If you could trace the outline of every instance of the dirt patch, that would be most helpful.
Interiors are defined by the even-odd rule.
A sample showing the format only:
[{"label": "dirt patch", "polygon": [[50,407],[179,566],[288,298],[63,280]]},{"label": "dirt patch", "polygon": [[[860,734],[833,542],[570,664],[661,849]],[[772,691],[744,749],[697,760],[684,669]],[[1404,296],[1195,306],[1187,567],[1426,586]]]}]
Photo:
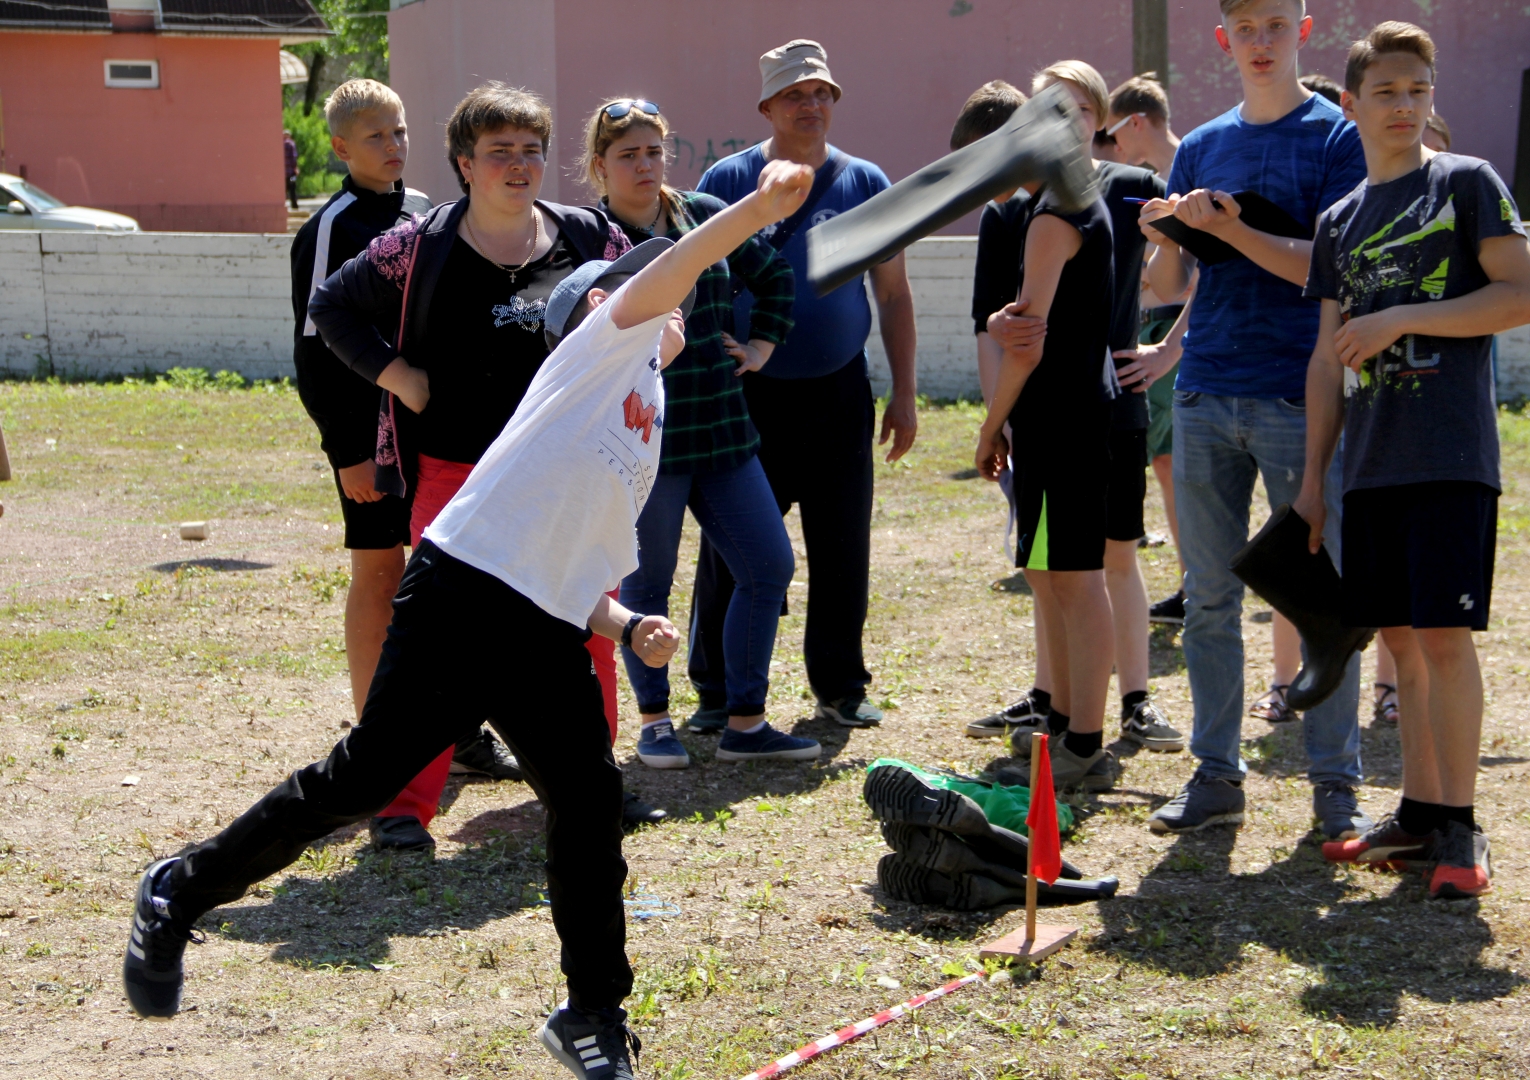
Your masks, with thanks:
[{"label": "dirt patch", "polygon": [[[533,1041],[543,1014],[562,994],[542,871],[542,811],[521,784],[452,784],[432,860],[376,857],[355,827],[310,850],[296,866],[206,920],[207,943],[189,950],[185,1013],[168,1024],[132,1019],[117,981],[131,891],[144,863],[219,828],[290,771],[325,753],[351,716],[342,631],[345,570],[331,480],[291,391],[193,392],[0,384],[0,411],[18,478],[0,490],[0,724],[0,1073],[30,1077],[458,1077],[567,1075]],[[801,1076],[1028,1077],[1521,1076],[1527,1061],[1527,814],[1525,478],[1530,475],[1530,421],[1504,415],[1506,477],[1493,627],[1479,638],[1490,696],[1478,810],[1494,841],[1498,889],[1476,904],[1431,903],[1416,876],[1353,873],[1324,865],[1312,843],[1301,731],[1245,721],[1250,817],[1245,829],[1164,839],[1142,822],[1190,773],[1187,755],[1132,755],[1122,790],[1077,804],[1082,820],[1065,853],[1091,873],[1121,876],[1116,900],[1048,912],[1084,932],[1037,980],[975,986],[801,1070]],[[696,764],[684,773],[653,772],[635,761],[632,699],[618,750],[630,784],[672,818],[629,839],[634,1023],[644,1041],[641,1076],[735,1078],[815,1037],[968,970],[981,944],[1019,924],[1015,910],[966,915],[889,902],[872,884],[884,845],[858,794],[865,764],[883,755],[976,772],[998,759],[997,745],[963,738],[961,724],[1013,698],[1031,677],[1030,597],[1014,587],[1000,547],[1003,507],[993,487],[968,477],[973,409],[926,409],[919,444],[906,465],[879,470],[868,655],[887,723],[854,733],[813,719],[800,658],[806,560],[793,518],[799,568],[773,669],[771,720],[825,743],[819,764],[734,766],[713,761],[713,738],[683,734]],[[1366,809],[1391,810],[1399,780],[1396,734],[1365,722]],[[1154,635],[1154,691],[1173,719],[1189,729],[1189,700],[1177,637]],[[1269,627],[1249,608],[1247,699],[1267,682]],[[1173,548],[1142,553],[1154,599],[1173,590]],[[213,538],[200,547],[174,540],[173,523],[210,519]],[[682,626],[688,587],[679,587],[674,615]],[[1155,492],[1149,529],[1165,532]]]}]

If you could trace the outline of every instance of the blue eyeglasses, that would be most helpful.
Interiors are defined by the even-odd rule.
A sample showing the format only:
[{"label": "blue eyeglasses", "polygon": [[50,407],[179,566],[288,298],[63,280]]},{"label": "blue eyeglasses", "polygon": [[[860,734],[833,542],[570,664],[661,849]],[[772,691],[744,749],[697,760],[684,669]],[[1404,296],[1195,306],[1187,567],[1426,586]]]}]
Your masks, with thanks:
[{"label": "blue eyeglasses", "polygon": [[655,117],[659,116],[661,111],[658,105],[650,101],[639,99],[623,99],[604,106],[602,110],[605,116],[613,120],[621,119],[630,113],[634,108],[647,115]]}]

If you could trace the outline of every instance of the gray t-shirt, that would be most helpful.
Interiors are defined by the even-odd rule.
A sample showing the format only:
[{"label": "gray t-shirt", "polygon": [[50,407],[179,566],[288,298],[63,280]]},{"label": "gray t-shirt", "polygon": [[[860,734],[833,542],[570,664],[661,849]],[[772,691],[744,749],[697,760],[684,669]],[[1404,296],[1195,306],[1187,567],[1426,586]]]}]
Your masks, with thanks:
[{"label": "gray t-shirt", "polygon": [[[1318,222],[1305,296],[1338,301],[1344,321],[1398,305],[1426,303],[1465,296],[1490,284],[1477,256],[1483,239],[1523,233],[1512,197],[1490,163],[1462,155],[1438,154],[1413,173],[1383,184],[1363,183],[1324,212]],[[1499,490],[1499,454],[1491,361],[1491,337],[1453,338],[1409,334],[1363,365],[1359,375],[1346,371],[1344,491],[1436,481],[1475,481]]]}]

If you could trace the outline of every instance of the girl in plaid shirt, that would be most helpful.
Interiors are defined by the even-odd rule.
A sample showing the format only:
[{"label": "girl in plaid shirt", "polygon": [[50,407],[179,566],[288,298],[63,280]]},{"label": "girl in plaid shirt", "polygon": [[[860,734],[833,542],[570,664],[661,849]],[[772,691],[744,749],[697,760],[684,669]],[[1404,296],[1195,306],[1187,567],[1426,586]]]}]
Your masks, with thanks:
[{"label": "girl in plaid shirt", "polygon": [[[621,599],[649,612],[667,612],[685,509],[689,507],[707,538],[718,549],[739,585],[729,605],[724,630],[727,709],[703,708],[689,721],[692,731],[723,731],[716,758],[727,761],[762,759],[810,760],[819,756],[820,744],[776,731],[764,719],[769,664],[785,593],[794,572],[794,559],[779,507],[758,459],[759,437],[749,418],[739,376],[762,367],[792,326],[793,272],[784,259],[757,237],[753,237],[701,275],[682,353],[664,372],[667,408],[658,480],[637,524],[641,566],[623,581]],[[677,238],[727,206],[709,195],[674,190],[664,183],[670,129],[657,104],[623,97],[599,107],[587,122],[583,163],[588,182],[600,193],[604,210],[635,244],[656,235]],[[690,758],[673,729],[667,668],[649,668],[626,648],[622,652],[643,719],[638,758],[653,768],[685,768]],[[746,344],[729,335],[735,276],[756,298]]]}]

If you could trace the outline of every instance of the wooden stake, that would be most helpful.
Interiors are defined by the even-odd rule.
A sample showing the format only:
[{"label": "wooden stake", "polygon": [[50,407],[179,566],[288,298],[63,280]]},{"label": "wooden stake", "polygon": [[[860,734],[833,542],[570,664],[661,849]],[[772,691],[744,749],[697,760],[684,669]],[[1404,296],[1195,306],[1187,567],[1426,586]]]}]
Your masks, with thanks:
[{"label": "wooden stake", "polygon": [[[1077,928],[1061,925],[1038,925],[1036,920],[1038,889],[1034,863],[1035,855],[1034,836],[1029,836],[1027,859],[1026,918],[1024,931],[1015,931],[980,949],[980,958],[1000,958],[1026,963],[1034,963],[1060,949],[1077,935]],[[1031,793],[1034,798],[1039,775],[1042,735],[1033,733],[1031,760]]]},{"label": "wooden stake", "polygon": [[[1026,943],[1033,943],[1036,937],[1037,881],[1034,863],[1035,857],[1035,837],[1028,828],[1026,900]],[[1040,756],[1043,752],[1044,741],[1041,733],[1033,733],[1030,760],[1030,791],[1034,797],[1039,780]]]},{"label": "wooden stake", "polygon": [[11,468],[6,447],[3,430],[4,429],[0,429],[0,481],[8,481],[12,478]]}]

